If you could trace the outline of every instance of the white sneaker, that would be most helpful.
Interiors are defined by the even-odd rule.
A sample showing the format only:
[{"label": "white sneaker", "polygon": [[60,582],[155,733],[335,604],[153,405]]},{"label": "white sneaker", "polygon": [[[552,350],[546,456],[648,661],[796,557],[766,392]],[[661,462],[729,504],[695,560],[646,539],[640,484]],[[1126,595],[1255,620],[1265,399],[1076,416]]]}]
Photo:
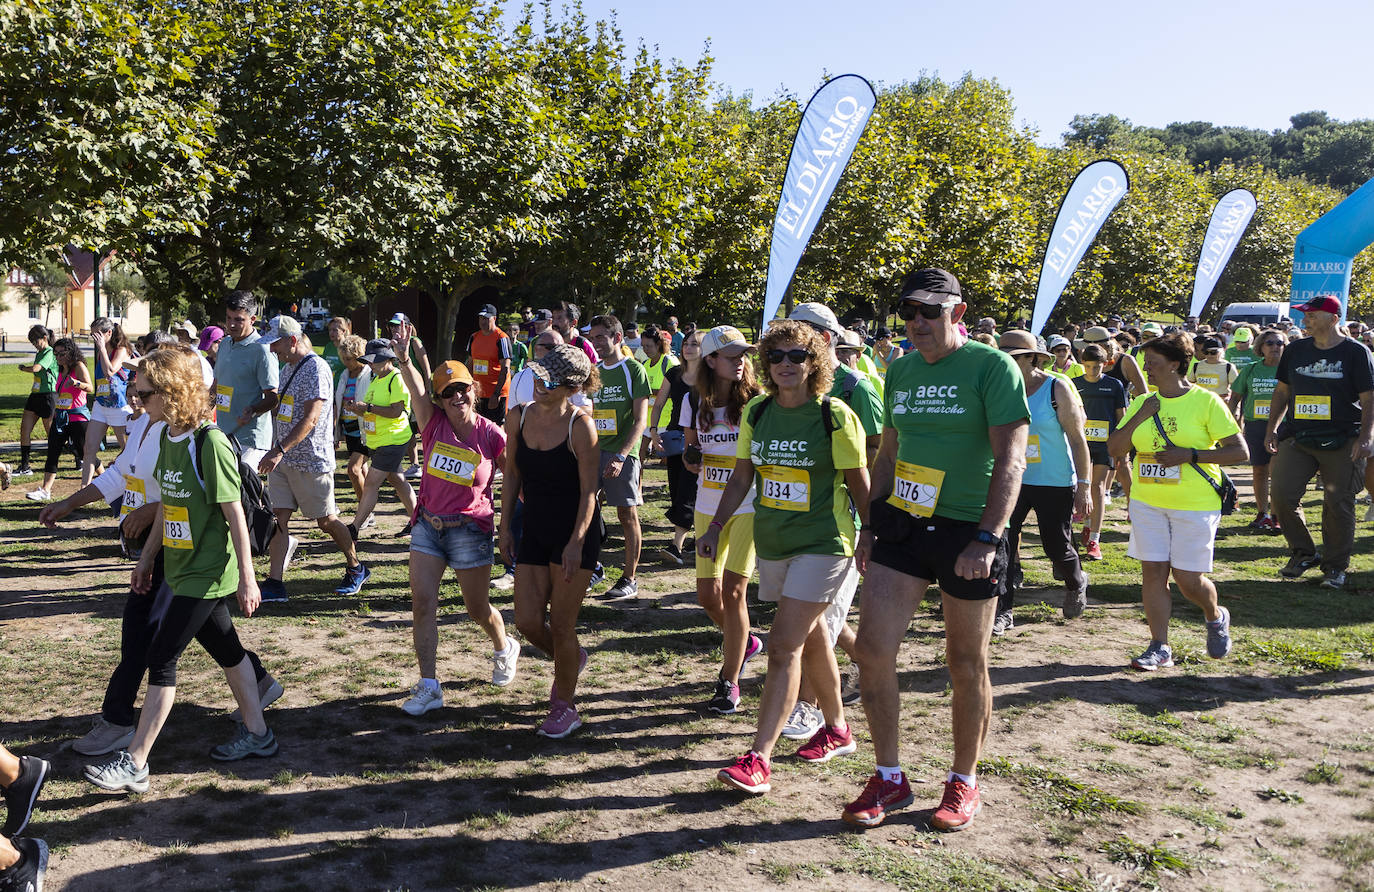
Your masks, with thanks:
[{"label": "white sneaker", "polygon": [[819,708],[799,699],[782,731],[782,736],[796,740],[809,740],[824,724],[823,714]]},{"label": "white sneaker", "polygon": [[520,646],[514,636],[507,634],[507,645],[505,650],[493,654],[493,664],[492,684],[503,687],[510,684],[515,677],[517,665],[520,654]]},{"label": "white sneaker", "polygon": [[26,498],[33,501],[40,502],[51,501],[51,495],[49,491],[40,487],[30,492],[26,493]]},{"label": "white sneaker", "polygon": [[83,755],[92,756],[102,755],[125,749],[132,744],[136,727],[115,725],[104,719],[102,715],[97,714],[89,732],[72,744],[73,751]]},{"label": "white sneaker", "polygon": [[508,571],[501,576],[491,579],[490,587],[501,590],[507,590],[513,588],[514,584],[514,576],[513,572]]},{"label": "white sneaker", "polygon": [[376,525],[377,522],[375,512],[374,512],[364,521],[359,530],[366,530]]},{"label": "white sneaker", "polygon": [[416,683],[411,689],[411,696],[402,706],[403,710],[413,716],[419,716],[429,711],[443,707],[442,691],[438,688],[430,689],[421,681]]},{"label": "white sneaker", "polygon": [[300,544],[300,540],[293,536],[288,535],[288,539],[283,567],[283,578],[290,565],[292,560]]}]

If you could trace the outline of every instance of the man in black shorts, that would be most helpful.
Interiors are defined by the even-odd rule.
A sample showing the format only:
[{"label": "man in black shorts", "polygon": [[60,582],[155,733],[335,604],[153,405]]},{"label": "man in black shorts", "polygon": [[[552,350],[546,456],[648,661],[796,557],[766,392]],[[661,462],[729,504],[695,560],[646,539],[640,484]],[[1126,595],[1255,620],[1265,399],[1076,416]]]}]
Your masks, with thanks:
[{"label": "man in black shorts", "polygon": [[939,583],[946,631],[946,661],[951,678],[954,757],[941,804],[930,821],[938,830],[963,830],[982,808],[975,769],[990,720],[992,702],[987,653],[997,600],[1007,582],[1008,550],[1005,532],[1021,486],[1030,417],[1022,376],[1010,356],[959,333],[958,324],[966,310],[957,278],[943,269],[923,269],[910,274],[903,283],[898,311],[916,351],[892,362],[885,381],[883,440],[874,466],[870,521],[860,534],[855,555],[867,570],[857,641],[862,696],[878,767],[860,796],[843,810],[844,821],[861,826],[880,825],[887,812],[911,804],[913,796],[898,759],[899,700],[895,659],[911,618],[931,583]]}]

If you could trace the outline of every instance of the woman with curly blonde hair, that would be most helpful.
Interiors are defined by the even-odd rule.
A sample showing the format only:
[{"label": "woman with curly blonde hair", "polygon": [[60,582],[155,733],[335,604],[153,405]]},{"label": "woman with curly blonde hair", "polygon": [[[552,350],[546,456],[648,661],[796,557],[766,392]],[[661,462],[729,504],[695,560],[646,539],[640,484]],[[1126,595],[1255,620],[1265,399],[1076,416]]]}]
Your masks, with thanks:
[{"label": "woman with curly blonde hair", "polygon": [[138,379],[140,398],[160,398],[166,425],[154,471],[162,495],[153,525],[163,533],[146,541],[131,580],[137,594],[150,595],[156,557],[163,555],[164,579],[155,597],[168,605],[147,649],[148,688],[132,744],[105,763],[86,766],[85,779],[104,790],[144,793],[149,787],[148,754],[173,706],[178,658],[194,636],[224,670],[243,718],[234,739],[211,750],[211,757],[222,762],[277,753],[277,741],[264,721],[258,685],[250,659],[236,635],[225,601],[234,592],[245,616],[252,616],[261,600],[252,565],[249,537],[240,499],[239,461],[225,434],[207,420],[214,405],[204,384],[198,360],[187,351],[167,347],[153,352],[141,364]]},{"label": "woman with curly blonde hair", "polygon": [[753,399],[744,408],[736,451],[736,463],[707,532],[698,539],[698,554],[713,559],[718,550],[721,532],[752,487],[754,491],[754,537],[758,558],[760,599],[779,602],[770,636],[768,672],[759,708],[759,725],[750,751],[717,774],[723,784],[751,793],[768,793],[772,750],[796,699],[803,669],[817,697],[825,723],[797,753],[804,761],[821,762],[856,751],[841,701],[839,675],[833,649],[857,587],[859,573],[854,556],[856,529],[851,501],[865,517],[869,502],[865,435],[857,416],[843,402],[829,398],[834,372],[830,350],[821,336],[806,323],[774,322],[760,344],[766,393]]}]

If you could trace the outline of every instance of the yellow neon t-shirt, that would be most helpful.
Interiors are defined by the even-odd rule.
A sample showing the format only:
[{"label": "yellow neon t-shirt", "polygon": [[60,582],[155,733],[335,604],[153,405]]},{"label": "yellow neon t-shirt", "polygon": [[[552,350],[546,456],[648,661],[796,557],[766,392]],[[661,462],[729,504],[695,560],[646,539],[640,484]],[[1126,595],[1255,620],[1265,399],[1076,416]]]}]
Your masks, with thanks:
[{"label": "yellow neon t-shirt", "polygon": [[[1168,448],[1154,421],[1147,419],[1132,432],[1132,444],[1139,454],[1135,464],[1132,497],[1152,506],[1165,509],[1212,511],[1219,510],[1220,504],[1216,491],[1187,463],[1170,468],[1164,467],[1153,458]],[[1178,397],[1165,398],[1156,393],[1160,403],[1159,418],[1174,445],[1181,448],[1212,449],[1216,443],[1240,432],[1236,421],[1219,397],[1203,387],[1194,386]],[[1122,417],[1121,425],[1125,425],[1140,409],[1148,394],[1134,398]],[[1214,463],[1199,462],[1199,466],[1215,481],[1220,482],[1220,467]]]}]

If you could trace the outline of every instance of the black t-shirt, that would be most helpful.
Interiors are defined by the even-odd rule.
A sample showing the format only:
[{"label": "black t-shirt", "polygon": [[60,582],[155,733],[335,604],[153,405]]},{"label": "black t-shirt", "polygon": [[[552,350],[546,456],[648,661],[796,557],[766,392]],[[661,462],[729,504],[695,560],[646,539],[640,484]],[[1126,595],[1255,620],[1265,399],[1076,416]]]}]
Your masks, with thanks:
[{"label": "black t-shirt", "polygon": [[1109,433],[1115,430],[1118,409],[1123,411],[1129,403],[1122,380],[1104,374],[1095,382],[1089,382],[1085,376],[1073,377],[1072,382],[1077,389],[1082,400],[1086,419],[1090,421],[1107,421]]},{"label": "black t-shirt", "polygon": [[681,431],[682,427],[678,422],[683,404],[691,387],[683,381],[683,371],[686,363],[680,363],[671,368],[664,374],[664,378],[669,384],[669,410],[671,414],[667,416],[668,423],[663,427],[668,430]]},{"label": "black t-shirt", "polygon": [[1353,435],[1357,433],[1361,419],[1359,393],[1374,390],[1374,359],[1368,349],[1355,340],[1346,338],[1327,350],[1318,349],[1313,338],[1304,338],[1290,344],[1283,352],[1276,373],[1277,380],[1288,386],[1290,393],[1286,416],[1280,436],[1284,437],[1303,429],[1342,429]]}]

